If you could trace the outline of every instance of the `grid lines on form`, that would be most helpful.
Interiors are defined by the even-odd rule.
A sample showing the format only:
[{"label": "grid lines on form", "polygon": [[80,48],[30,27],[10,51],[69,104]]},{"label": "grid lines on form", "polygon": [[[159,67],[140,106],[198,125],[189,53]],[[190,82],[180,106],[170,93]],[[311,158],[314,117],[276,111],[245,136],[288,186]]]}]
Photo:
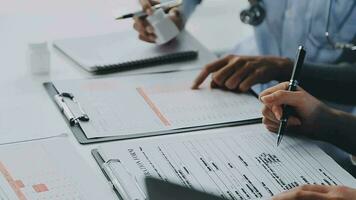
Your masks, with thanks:
[{"label": "grid lines on form", "polygon": [[[14,147],[7,152],[3,151],[0,155],[0,173],[3,178],[2,184],[6,184],[9,185],[9,192],[18,198],[18,200],[27,200],[31,199],[42,200],[51,200],[74,199],[78,200],[83,198],[79,191],[76,182],[71,177],[67,176],[65,172],[60,170],[51,160],[52,159],[44,147],[40,145],[31,146],[32,150],[31,153],[23,149]],[[24,168],[25,166],[28,166],[25,171]]]},{"label": "grid lines on form", "polygon": [[25,200],[27,199],[21,190],[22,186],[21,188],[22,185],[18,184],[21,182],[22,184],[22,181],[18,180],[14,180],[14,179],[6,167],[1,161],[0,164],[0,171],[5,178],[8,183],[14,191],[19,200]]},{"label": "grid lines on form", "polygon": [[174,82],[161,85],[150,85],[140,88],[139,91],[146,101],[161,117],[164,116],[164,119],[168,120],[172,128],[176,128],[193,127],[203,125],[217,124],[258,118],[260,115],[261,106],[257,99],[251,95],[247,94],[237,94],[233,92],[225,91],[203,87],[198,90],[192,90],[189,83],[185,82]]}]

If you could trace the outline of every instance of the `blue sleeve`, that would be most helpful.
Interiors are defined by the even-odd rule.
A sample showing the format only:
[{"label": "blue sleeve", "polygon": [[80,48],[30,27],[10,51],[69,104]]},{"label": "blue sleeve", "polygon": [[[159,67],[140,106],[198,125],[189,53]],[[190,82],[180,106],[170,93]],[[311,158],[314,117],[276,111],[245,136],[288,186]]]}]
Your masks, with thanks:
[{"label": "blue sleeve", "polygon": [[202,0],[183,0],[182,13],[184,17],[184,21],[186,22],[194,11],[197,5],[201,3]]}]

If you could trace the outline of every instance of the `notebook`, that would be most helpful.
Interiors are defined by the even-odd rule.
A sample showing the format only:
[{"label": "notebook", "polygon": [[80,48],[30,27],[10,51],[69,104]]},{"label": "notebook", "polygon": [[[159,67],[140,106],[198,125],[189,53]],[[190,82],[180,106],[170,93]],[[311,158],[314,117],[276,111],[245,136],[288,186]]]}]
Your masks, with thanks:
[{"label": "notebook", "polygon": [[174,62],[184,61],[196,59],[198,55],[198,49],[192,47],[192,42],[182,34],[176,39],[165,45],[158,45],[145,42],[139,40],[136,33],[132,31],[126,31],[124,32],[119,32],[79,38],[71,38],[54,41],[54,46],[61,51],[79,65],[89,72],[102,73],[117,71],[129,70],[134,68],[164,64]]}]

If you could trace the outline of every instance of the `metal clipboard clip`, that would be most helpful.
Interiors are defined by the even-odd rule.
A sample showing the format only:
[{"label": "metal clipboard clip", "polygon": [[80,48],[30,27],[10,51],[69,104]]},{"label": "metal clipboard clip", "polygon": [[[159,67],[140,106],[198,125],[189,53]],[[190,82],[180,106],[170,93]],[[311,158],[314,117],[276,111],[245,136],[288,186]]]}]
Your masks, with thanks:
[{"label": "metal clipboard clip", "polygon": [[[74,97],[74,95],[70,93],[59,93],[61,94],[56,94],[54,97],[54,99],[61,111],[65,116],[68,120],[71,126],[77,125],[79,121],[85,122],[89,121],[89,116],[85,113],[80,104]],[[75,116],[68,106],[65,101],[65,99],[68,99],[75,103],[78,107],[80,112],[81,112],[80,116]]]},{"label": "metal clipboard clip", "polygon": [[[146,195],[142,189],[139,185],[137,180],[127,169],[121,162],[119,159],[110,159],[102,164],[102,168],[103,168],[111,183],[114,188],[121,196],[123,200],[142,200],[147,199]],[[119,170],[123,170],[124,174],[126,177],[121,178],[116,175],[115,171],[112,166],[113,164],[117,164],[117,166],[121,169]],[[135,187],[137,190],[133,191]],[[125,186],[122,185],[125,184]]]}]

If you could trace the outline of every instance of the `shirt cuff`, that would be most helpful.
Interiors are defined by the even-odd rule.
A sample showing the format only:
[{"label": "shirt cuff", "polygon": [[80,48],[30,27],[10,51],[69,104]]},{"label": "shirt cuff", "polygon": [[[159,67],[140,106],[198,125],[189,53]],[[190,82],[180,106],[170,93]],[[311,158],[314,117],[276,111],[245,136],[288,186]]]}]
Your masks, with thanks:
[{"label": "shirt cuff", "polygon": [[352,164],[356,166],[356,156],[350,155],[351,160]]}]

